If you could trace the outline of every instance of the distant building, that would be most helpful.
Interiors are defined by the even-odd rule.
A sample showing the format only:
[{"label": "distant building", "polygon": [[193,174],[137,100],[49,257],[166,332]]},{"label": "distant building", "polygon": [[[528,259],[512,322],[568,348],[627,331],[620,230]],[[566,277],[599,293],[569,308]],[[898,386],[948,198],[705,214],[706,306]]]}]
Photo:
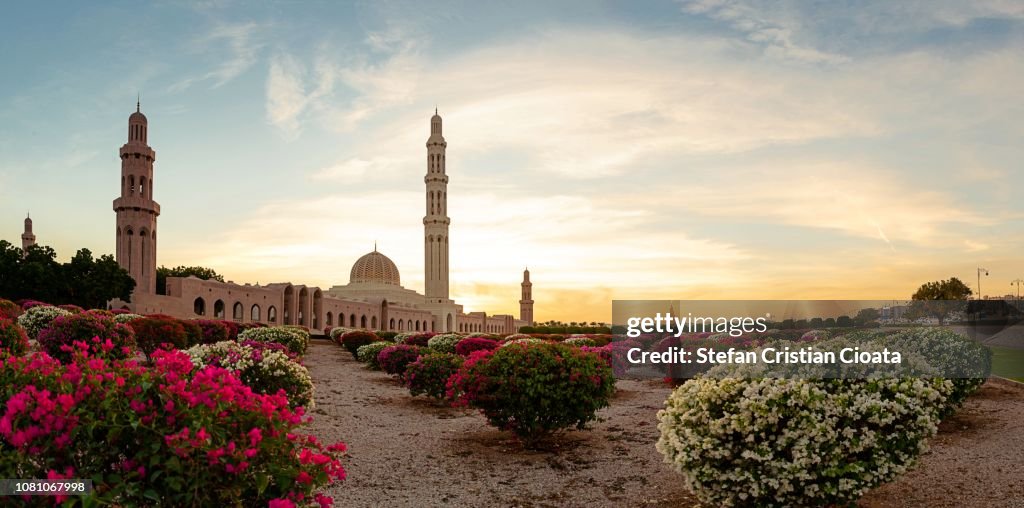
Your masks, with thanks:
[{"label": "distant building", "polygon": [[[116,217],[116,259],[131,275],[137,283],[130,302],[111,301],[111,308],[122,308],[145,314],[158,313],[181,318],[208,317],[245,322],[303,325],[315,330],[339,326],[378,330],[511,333],[533,323],[532,285],[528,271],[524,271],[519,319],[509,314],[488,316],[485,312],[465,313],[463,307],[449,297],[449,219],[447,212],[446,142],[442,134],[442,120],[436,111],[431,120],[430,135],[427,141],[426,212],[424,219],[425,277],[425,296],[401,286],[398,268],[389,258],[375,249],[357,260],[351,268],[349,284],[332,286],[329,290],[289,282],[261,285],[225,283],[194,278],[168,277],[166,294],[156,294],[157,220],[162,210],[154,198],[154,172],[155,152],[148,144],[148,121],[138,108],[129,118],[128,142],[120,148],[121,170],[120,196],[112,202]],[[31,234],[31,222],[26,218],[26,233]]]},{"label": "distant building", "polygon": [[33,232],[33,223],[29,215],[25,217],[24,224],[24,233],[21,235],[23,255],[27,255],[28,249],[36,244],[36,237]]}]

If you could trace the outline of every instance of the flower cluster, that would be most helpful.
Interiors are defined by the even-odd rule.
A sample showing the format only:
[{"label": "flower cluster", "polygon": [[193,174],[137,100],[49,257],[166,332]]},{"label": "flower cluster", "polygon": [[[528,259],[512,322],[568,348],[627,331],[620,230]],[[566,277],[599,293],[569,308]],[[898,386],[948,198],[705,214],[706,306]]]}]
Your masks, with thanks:
[{"label": "flower cluster", "polygon": [[28,350],[29,345],[27,336],[23,329],[14,321],[4,317],[0,317],[0,352],[5,352],[9,354],[17,356],[25,354]]},{"label": "flower cluster", "polygon": [[521,333],[511,334],[506,336],[503,340],[507,342],[517,340],[524,339],[528,339],[535,338],[530,335]]},{"label": "flower cluster", "polygon": [[408,332],[399,334],[393,339],[396,343],[422,347],[427,347],[431,339],[437,335],[432,332]]},{"label": "flower cluster", "polygon": [[335,341],[344,346],[355,358],[358,347],[380,340],[378,336],[370,332],[359,330],[354,330],[341,334]]},{"label": "flower cluster", "polygon": [[138,314],[127,312],[122,313],[118,313],[113,315],[114,321],[118,323],[122,323],[126,324],[134,320],[143,318],[144,316]]},{"label": "flower cluster", "polygon": [[11,320],[16,320],[23,312],[22,308],[15,303],[5,299],[0,298],[0,318],[5,318]]},{"label": "flower cluster", "polygon": [[597,410],[607,406],[615,389],[612,371],[604,361],[596,355],[583,352],[577,348],[560,344],[542,343],[518,343],[492,351],[479,351],[472,353],[459,370],[449,378],[447,396],[460,404],[480,409],[492,425],[504,430],[510,430],[530,444],[566,427],[584,428],[586,423],[595,419]]},{"label": "flower cluster", "polygon": [[518,344],[541,344],[549,342],[542,339],[527,336],[527,337],[512,339],[508,339],[499,346],[503,348],[505,347]]},{"label": "flower cluster", "polygon": [[29,339],[34,340],[38,340],[38,336],[41,331],[50,325],[50,323],[58,317],[72,315],[68,311],[52,306],[42,304],[30,307],[26,307],[26,311],[18,317],[18,323],[25,331]]},{"label": "flower cluster", "polygon": [[199,344],[211,344],[224,341],[231,340],[229,336],[229,330],[225,322],[220,320],[200,319],[195,319],[191,321],[200,327],[202,334]]},{"label": "flower cluster", "polygon": [[[188,334],[181,320],[162,316],[146,317],[140,317],[127,321],[127,325],[134,331],[137,345],[147,356],[151,355],[155,350],[166,344],[176,348],[184,348],[190,345]],[[123,314],[113,317],[115,322],[126,322],[117,319],[122,316],[127,316],[131,314]]]},{"label": "flower cluster", "polygon": [[306,421],[302,409],[291,408],[283,395],[255,393],[228,370],[213,366],[195,369],[188,355],[177,351],[155,351],[153,367],[145,367],[133,361],[107,360],[92,356],[87,345],[76,342],[73,363],[63,364],[44,354],[0,359],[0,478],[99,478],[85,505],[138,506],[255,506],[276,502],[300,504],[316,501],[330,506],[330,500],[317,494],[318,490],[346,477],[340,460],[345,445],[323,446],[312,436],[300,435],[296,429]]},{"label": "flower cluster", "polygon": [[225,341],[214,344],[194,346],[186,351],[194,365],[199,369],[212,365],[234,372],[244,383],[257,393],[272,394],[283,393],[292,407],[300,407],[311,408],[313,404],[314,385],[306,368],[288,357],[287,353],[267,347],[262,347],[260,342],[249,342],[242,344],[232,341]]},{"label": "flower cluster", "polygon": [[456,345],[464,339],[462,335],[454,333],[448,333],[446,334],[436,335],[428,339],[427,346],[432,350],[444,353],[455,353]]},{"label": "flower cluster", "polygon": [[284,345],[292,352],[300,356],[304,355],[308,347],[310,336],[309,331],[301,328],[287,327],[263,327],[261,328],[250,328],[238,334],[238,340],[243,341],[249,340],[260,342],[270,342]]},{"label": "flower cluster", "polygon": [[401,378],[404,374],[407,366],[418,358],[424,348],[403,344],[397,344],[383,349],[378,354],[377,361],[382,370],[387,373]]},{"label": "flower cluster", "polygon": [[380,370],[381,368],[378,362],[378,356],[381,351],[387,348],[395,345],[395,343],[388,341],[377,341],[361,346],[357,349],[356,358],[359,362],[366,364],[371,370]]},{"label": "flower cluster", "polygon": [[[71,361],[75,342],[90,344],[92,354],[106,358],[128,358],[134,356],[136,344],[134,331],[125,324],[117,323],[110,317],[90,312],[83,312],[76,314],[58,315],[47,327],[40,331],[37,340],[44,351],[54,358],[66,362]],[[40,307],[34,307],[26,315]]]},{"label": "flower cluster", "polygon": [[464,361],[463,357],[452,353],[432,352],[423,355],[407,366],[403,378],[412,396],[423,394],[435,399],[445,399],[448,379],[459,370]]},{"label": "flower cluster", "polygon": [[596,341],[594,339],[587,337],[569,337],[563,341],[564,344],[576,346],[588,346],[593,347],[597,345]]},{"label": "flower cluster", "polygon": [[482,350],[489,351],[499,348],[500,344],[498,341],[486,338],[471,336],[460,341],[455,347],[456,353],[462,356],[468,356],[473,352]]}]

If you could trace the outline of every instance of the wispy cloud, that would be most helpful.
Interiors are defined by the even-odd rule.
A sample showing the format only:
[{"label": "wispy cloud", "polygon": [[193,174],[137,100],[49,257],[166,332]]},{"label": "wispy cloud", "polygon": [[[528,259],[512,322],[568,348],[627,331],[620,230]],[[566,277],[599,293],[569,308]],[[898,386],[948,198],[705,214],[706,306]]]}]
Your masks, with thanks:
[{"label": "wispy cloud", "polygon": [[220,23],[199,37],[192,40],[189,44],[190,51],[201,59],[205,56],[213,56],[212,60],[217,62],[212,69],[204,73],[181,80],[171,85],[167,91],[174,93],[179,93],[199,83],[209,82],[211,88],[218,88],[233,80],[252,67],[258,60],[261,51],[265,45],[259,34],[267,27],[253,22],[245,23]]}]

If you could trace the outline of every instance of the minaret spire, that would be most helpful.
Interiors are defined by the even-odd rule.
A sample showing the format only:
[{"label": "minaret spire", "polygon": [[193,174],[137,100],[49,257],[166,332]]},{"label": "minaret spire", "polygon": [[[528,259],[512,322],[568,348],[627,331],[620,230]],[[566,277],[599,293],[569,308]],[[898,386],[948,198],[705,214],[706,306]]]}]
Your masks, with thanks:
[{"label": "minaret spire", "polygon": [[137,111],[135,112],[141,112],[140,110],[141,98],[141,94],[139,93],[137,93]]},{"label": "minaret spire", "polygon": [[528,268],[528,267],[524,270],[523,277],[523,281],[521,285],[522,290],[520,304],[520,320],[526,322],[526,326],[533,326],[533,309],[534,301],[532,298],[532,282],[530,282],[530,274]]},{"label": "minaret spire", "polygon": [[156,262],[157,218],[160,213],[160,206],[154,200],[153,184],[155,152],[148,144],[148,119],[141,112],[140,94],[137,94],[136,112],[131,113],[128,120],[128,141],[118,150],[121,161],[121,186],[119,197],[112,202],[116,217],[116,260],[121,267],[127,270],[136,283],[133,295],[156,294]]},{"label": "minaret spire", "polygon": [[442,118],[436,113],[430,118],[430,135],[426,143],[428,162],[427,174],[424,179],[425,183],[424,249],[425,257],[425,289],[426,303],[434,309],[438,331],[452,332],[457,329],[456,312],[449,297],[449,231],[450,219],[447,214],[447,190],[448,178],[446,174],[445,157],[447,144],[442,134]]}]

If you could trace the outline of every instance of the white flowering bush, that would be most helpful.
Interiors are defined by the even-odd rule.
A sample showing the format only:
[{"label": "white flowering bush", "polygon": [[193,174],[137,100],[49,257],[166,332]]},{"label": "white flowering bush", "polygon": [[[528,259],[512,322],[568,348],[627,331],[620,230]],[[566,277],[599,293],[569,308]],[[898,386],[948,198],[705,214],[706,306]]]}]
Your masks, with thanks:
[{"label": "white flowering bush", "polygon": [[131,321],[144,318],[144,316],[138,314],[130,313],[123,313],[121,314],[117,314],[113,316],[114,322],[119,323],[128,323]]},{"label": "white flowering bush", "polygon": [[591,347],[595,347],[597,344],[595,340],[589,337],[583,336],[575,337],[577,336],[572,336],[563,341],[564,344],[580,347],[584,346]]},{"label": "white flowering bush", "polygon": [[386,341],[377,341],[358,347],[356,351],[356,356],[357,360],[365,364],[370,368],[374,370],[381,370],[380,366],[377,360],[378,354],[385,348],[396,345],[394,342]]},{"label": "white flowering bush", "polygon": [[503,343],[498,347],[506,347],[515,344],[536,344],[543,343],[547,342],[541,339],[540,339],[527,336],[528,337],[509,340]]},{"label": "white flowering bush", "polygon": [[516,334],[512,334],[505,337],[504,340],[507,341],[512,341],[522,339],[528,339],[533,338],[533,337],[527,334],[517,333]]},{"label": "white flowering bush", "polygon": [[926,448],[926,440],[935,434],[939,420],[938,410],[950,389],[948,380],[897,378],[864,380],[832,379],[819,380],[766,378],[751,380],[701,377],[688,381],[674,391],[658,415],[661,436],[655,447],[686,479],[688,485],[703,502],[718,506],[813,506],[850,504],[870,489],[903,473]]},{"label": "white flowering bush", "polygon": [[304,355],[309,343],[310,335],[308,331],[300,328],[286,327],[262,327],[258,328],[251,328],[238,334],[238,341],[243,342],[249,340],[259,342],[271,342],[281,344],[285,346],[292,352],[298,355]]},{"label": "white flowering bush", "polygon": [[830,336],[829,332],[825,330],[811,330],[806,332],[801,336],[800,341],[815,341],[828,339]]},{"label": "white flowering bush", "polygon": [[314,403],[314,386],[307,369],[289,358],[287,354],[282,351],[257,346],[261,342],[253,342],[248,345],[232,341],[223,341],[211,344],[197,345],[185,351],[195,366],[201,368],[210,365],[215,365],[236,373],[240,380],[255,392],[267,394],[274,394],[283,389],[291,407],[313,408]]},{"label": "white flowering bush", "polygon": [[436,335],[428,339],[427,346],[434,351],[445,353],[455,353],[455,348],[457,344],[465,338],[462,334],[451,333]]},{"label": "white flowering bush", "polygon": [[44,305],[40,305],[29,308],[17,318],[18,323],[25,331],[29,339],[38,341],[38,336],[41,331],[46,328],[58,317],[71,315],[72,313],[68,311],[54,306]]},{"label": "white flowering bush", "polygon": [[332,341],[336,341],[339,336],[349,331],[353,330],[352,328],[340,327],[332,328],[329,335]]}]

